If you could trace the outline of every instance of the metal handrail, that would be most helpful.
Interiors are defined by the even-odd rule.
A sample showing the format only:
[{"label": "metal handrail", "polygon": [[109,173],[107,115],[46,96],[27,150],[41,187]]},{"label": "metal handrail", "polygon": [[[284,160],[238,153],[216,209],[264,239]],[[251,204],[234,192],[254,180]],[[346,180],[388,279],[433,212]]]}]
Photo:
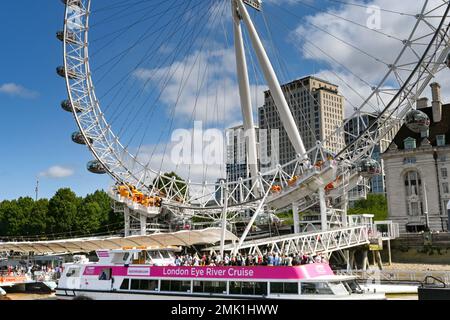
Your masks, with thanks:
[{"label": "metal handrail", "polygon": [[420,271],[398,270],[354,270],[350,271],[344,270],[337,270],[335,274],[346,275],[354,275],[359,277],[363,279],[372,279],[377,275],[381,280],[388,281],[404,281],[422,283],[424,278],[430,277],[434,277],[439,279],[445,283],[450,284],[450,271]]},{"label": "metal handrail", "polygon": [[425,287],[424,286],[429,284],[428,281],[428,279],[432,279],[436,281],[441,283],[443,286],[444,289],[445,287],[446,289],[447,285],[443,280],[442,282],[442,279],[432,276],[428,275],[430,276],[426,276],[424,280],[421,284],[421,287]]}]

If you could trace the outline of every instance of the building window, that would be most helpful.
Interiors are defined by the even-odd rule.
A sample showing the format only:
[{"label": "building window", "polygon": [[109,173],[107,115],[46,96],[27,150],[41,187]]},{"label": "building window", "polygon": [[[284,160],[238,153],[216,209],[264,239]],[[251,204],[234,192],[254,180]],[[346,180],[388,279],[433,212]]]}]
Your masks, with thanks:
[{"label": "building window", "polygon": [[405,176],[405,183],[406,191],[407,196],[419,196],[420,194],[420,190],[421,182],[420,177],[417,171],[409,171]]},{"label": "building window", "polygon": [[419,207],[419,203],[417,202],[411,202],[410,205],[410,215],[413,216],[419,216],[421,213]]},{"label": "building window", "polygon": [[441,176],[443,179],[447,179],[448,177],[448,169],[444,167],[445,168],[441,168]]},{"label": "building window", "polygon": [[425,138],[429,137],[429,129],[422,131],[421,132],[421,138]]},{"label": "building window", "polygon": [[447,194],[449,193],[449,185],[447,182],[442,184],[443,188],[443,192]]},{"label": "building window", "polygon": [[436,136],[437,146],[444,146],[446,145],[445,136],[446,135],[438,135]]},{"label": "building window", "polygon": [[416,148],[416,140],[410,137],[408,137],[408,138],[404,140],[404,148],[407,150],[411,150]]},{"label": "building window", "polygon": [[416,162],[416,158],[414,157],[408,157],[404,159],[404,164],[415,164]]},{"label": "building window", "polygon": [[407,198],[406,199],[409,216],[418,216],[422,215],[422,207],[421,196],[422,190],[421,192],[422,185],[419,173],[416,171],[410,171],[405,174],[405,182],[406,194]]}]

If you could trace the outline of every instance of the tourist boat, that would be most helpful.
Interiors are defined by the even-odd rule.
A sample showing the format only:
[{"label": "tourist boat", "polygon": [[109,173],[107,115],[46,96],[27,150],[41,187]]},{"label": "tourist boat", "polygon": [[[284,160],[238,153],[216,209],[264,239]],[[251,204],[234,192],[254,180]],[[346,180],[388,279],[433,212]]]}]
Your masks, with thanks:
[{"label": "tourist boat", "polygon": [[5,273],[6,274],[0,274],[0,295],[4,295],[8,293],[50,293],[54,291],[57,286],[55,282],[49,279],[44,278],[35,280],[31,279],[28,275],[17,275]]},{"label": "tourist boat", "polygon": [[56,289],[56,296],[60,299],[78,299],[111,300],[126,299],[137,300],[198,299],[283,299],[306,300],[335,300],[386,299],[384,294],[363,291],[359,286],[355,276],[343,276],[335,275],[328,264],[317,263],[298,266],[254,266],[250,267],[232,266],[174,266],[174,249],[148,249],[97,250],[98,262],[91,262],[83,256],[77,258],[74,263],[65,264],[63,273]]}]

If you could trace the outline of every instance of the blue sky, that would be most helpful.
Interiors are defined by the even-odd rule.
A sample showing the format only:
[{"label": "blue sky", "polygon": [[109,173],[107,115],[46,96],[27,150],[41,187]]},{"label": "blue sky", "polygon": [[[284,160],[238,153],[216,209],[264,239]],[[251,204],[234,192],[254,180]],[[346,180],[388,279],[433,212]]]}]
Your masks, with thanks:
[{"label": "blue sky", "polygon": [[63,4],[59,1],[27,1],[4,1],[0,11],[2,48],[0,52],[0,86],[7,84],[15,84],[24,88],[0,90],[0,107],[1,111],[0,124],[1,131],[0,140],[0,200],[15,198],[19,196],[33,196],[37,176],[54,166],[60,166],[73,170],[73,176],[58,179],[49,177],[40,177],[40,197],[51,197],[59,187],[70,187],[78,194],[82,195],[109,186],[109,179],[105,177],[95,176],[87,172],[85,165],[92,158],[85,148],[74,144],[70,138],[70,134],[77,129],[70,114],[62,111],[59,104],[65,97],[65,88],[63,80],[56,76],[55,69],[62,62],[61,44],[55,37],[56,31],[60,29],[63,19]]},{"label": "blue sky", "polygon": [[[55,33],[62,28],[64,7],[60,0],[44,1],[25,0],[21,1],[3,1],[0,13],[2,47],[0,53],[0,106],[2,113],[0,120],[1,135],[0,170],[0,200],[26,196],[33,196],[37,177],[41,180],[39,197],[51,197],[58,188],[71,187],[79,196],[110,186],[111,180],[106,176],[93,175],[86,170],[86,163],[93,158],[86,148],[73,143],[69,136],[77,129],[71,114],[61,111],[60,102],[67,97],[64,81],[56,75],[55,68],[63,63],[61,43],[55,38]],[[311,56],[311,45],[307,51],[303,39],[288,37],[296,30],[313,35],[311,39],[326,52],[330,53],[345,66],[373,85],[384,73],[378,65],[360,53],[333,41],[321,29],[325,29],[389,62],[396,55],[392,40],[370,31],[362,32],[357,27],[326,13],[332,10],[333,14],[365,24],[368,16],[364,7],[350,7],[331,1],[300,1],[321,9],[318,11],[305,5],[292,7],[292,0],[267,0],[268,20],[275,44],[287,71],[280,72],[278,62],[279,57],[268,47],[269,54],[282,81],[310,74],[315,74],[340,85],[344,95],[346,86],[339,82],[342,78],[363,96],[367,96],[371,86],[365,87],[354,77],[323,55]],[[167,93],[158,104],[158,117],[153,117],[146,126],[138,127],[143,118],[138,117],[124,137],[133,137],[133,128],[140,128],[142,134],[150,127],[150,133],[145,136],[144,146],[149,150],[160,142],[158,136],[160,131],[168,128],[166,124],[170,118],[167,111],[173,102],[173,96]],[[218,79],[224,77],[230,82],[230,88],[236,92],[235,80],[226,52],[195,70],[200,74],[205,65],[211,66],[210,89],[222,89]],[[128,72],[145,48],[146,43],[136,50],[107,77],[95,83],[100,98],[124,72]],[[91,59],[94,68],[129,45],[144,32],[143,26],[139,27]],[[383,32],[404,38],[413,19],[387,13],[383,13],[381,27]],[[191,111],[195,90],[190,90],[182,100],[177,112],[175,127],[189,127],[193,122],[187,116]],[[362,4],[375,4],[387,9],[415,13],[419,4],[412,5],[408,0],[393,2],[388,0],[356,1]],[[239,106],[236,107],[237,95],[227,93],[230,98],[230,117],[224,117],[220,123],[221,128],[236,123],[240,118]],[[91,42],[131,20],[127,18],[92,30]],[[147,73],[164,72],[170,65],[148,62],[139,74],[144,80]],[[268,45],[270,41],[259,16],[259,25],[264,44]],[[127,122],[124,115],[111,126],[117,131]],[[177,89],[180,85],[176,80],[169,84],[168,92]],[[91,54],[103,46],[101,41],[91,45]],[[200,100],[208,107],[212,97],[202,95]],[[304,20],[305,15],[310,16],[308,21],[317,25],[303,24],[303,29],[297,29]],[[262,87],[258,86],[250,72],[253,87],[262,93]],[[355,98],[347,91],[349,101],[357,104],[359,98]],[[175,63],[186,64],[196,55],[187,56],[185,60]],[[126,110],[137,110],[138,106],[129,105]],[[106,116],[114,114],[114,109],[106,110]],[[104,106],[108,105],[109,99],[100,99]],[[117,109],[122,107],[111,95]],[[138,9],[135,13],[134,20],[142,13]],[[192,76],[194,89],[198,79]],[[197,110],[196,117],[203,117],[202,112]],[[105,1],[98,1],[98,5],[104,6]],[[96,72],[97,80],[101,77],[101,73]],[[165,49],[170,50],[170,42]],[[135,143],[129,146],[136,149]],[[294,14],[287,14],[284,10]],[[341,77],[333,78],[337,74]]]},{"label": "blue sky", "polygon": [[[62,28],[64,6],[60,1],[26,1],[4,1],[0,12],[2,48],[0,52],[0,106],[2,113],[0,120],[1,135],[0,180],[0,200],[15,198],[21,196],[34,196],[37,176],[40,180],[39,197],[51,197],[58,188],[70,187],[80,196],[100,188],[107,188],[110,183],[109,177],[90,174],[86,169],[86,163],[93,158],[85,147],[73,144],[69,136],[77,128],[71,115],[62,111],[59,105],[66,95],[65,82],[55,74],[55,68],[62,63],[62,54],[61,43],[55,38],[55,33]],[[52,168],[54,173],[43,174]]]}]

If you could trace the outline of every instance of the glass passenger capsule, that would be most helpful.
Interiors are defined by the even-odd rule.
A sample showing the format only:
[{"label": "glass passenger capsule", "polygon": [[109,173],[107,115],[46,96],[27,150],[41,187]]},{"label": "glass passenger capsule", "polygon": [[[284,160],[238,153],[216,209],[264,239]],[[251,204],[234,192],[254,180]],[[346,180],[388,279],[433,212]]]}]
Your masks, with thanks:
[{"label": "glass passenger capsule", "polygon": [[[82,145],[86,145],[86,140],[82,133],[78,131],[73,133],[72,132],[71,138],[74,143]],[[93,139],[89,137],[88,140],[91,145],[93,143]]]},{"label": "glass passenger capsule", "polygon": [[[67,34],[66,38],[67,42],[75,43],[77,42],[75,34],[72,32],[68,31]],[[64,31],[58,31],[56,34],[57,39],[61,41],[64,41]]]},{"label": "glass passenger capsule", "polygon": [[61,0],[62,3],[66,5],[68,4],[70,6],[75,6],[81,8],[82,6],[81,0]]},{"label": "glass passenger capsule", "polygon": [[[68,70],[67,73],[67,77],[70,79],[78,79],[82,77],[74,71],[72,70]],[[66,77],[66,70],[64,66],[58,66],[56,70],[58,75],[64,78]]]},{"label": "glass passenger capsule", "polygon": [[412,131],[416,133],[420,133],[420,132],[428,130],[430,125],[430,120],[428,116],[423,112],[419,110],[411,110],[406,114],[405,121],[406,126]]},{"label": "glass passenger capsule", "polygon": [[379,175],[382,173],[381,167],[380,165],[376,160],[368,158],[369,159],[364,159],[359,162],[358,165],[358,172],[364,177],[369,178],[374,176]]},{"label": "glass passenger capsule", "polygon": [[97,160],[93,160],[87,163],[87,170],[95,174],[106,174],[107,172],[105,168],[101,162]]},{"label": "glass passenger capsule", "polygon": [[[72,108],[71,102],[69,100],[65,100],[61,102],[61,107],[64,111],[71,112],[73,111]],[[75,104],[75,110],[78,114],[79,113],[82,111],[79,105]]]}]

